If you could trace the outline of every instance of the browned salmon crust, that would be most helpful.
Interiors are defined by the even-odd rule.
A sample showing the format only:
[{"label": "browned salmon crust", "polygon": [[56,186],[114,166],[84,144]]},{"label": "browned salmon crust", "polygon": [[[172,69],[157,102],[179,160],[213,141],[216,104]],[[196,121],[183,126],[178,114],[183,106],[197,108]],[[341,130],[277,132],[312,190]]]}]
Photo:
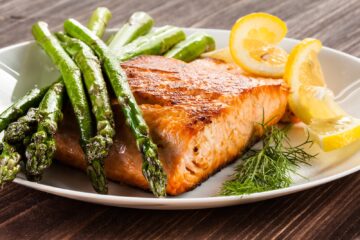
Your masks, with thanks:
[{"label": "browned salmon crust", "polygon": [[[285,112],[288,90],[282,80],[276,80],[247,77],[235,66],[211,59],[200,59],[188,64],[178,60],[157,56],[142,56],[121,64],[127,74],[129,83],[149,127],[153,140],[159,147],[159,155],[168,177],[167,193],[171,195],[178,195],[193,188],[219,169],[229,163],[242,153],[252,140],[262,134],[257,123],[270,120],[275,124]],[[125,124],[117,102],[113,101],[117,131],[114,144],[105,163],[105,168],[108,178],[142,188],[147,189],[147,183],[141,172],[142,158],[136,148],[135,141],[129,129]],[[78,143],[79,137],[78,130],[71,114],[67,113],[65,118],[56,137],[57,145],[57,159],[72,166],[84,169],[86,165],[82,151]]]}]

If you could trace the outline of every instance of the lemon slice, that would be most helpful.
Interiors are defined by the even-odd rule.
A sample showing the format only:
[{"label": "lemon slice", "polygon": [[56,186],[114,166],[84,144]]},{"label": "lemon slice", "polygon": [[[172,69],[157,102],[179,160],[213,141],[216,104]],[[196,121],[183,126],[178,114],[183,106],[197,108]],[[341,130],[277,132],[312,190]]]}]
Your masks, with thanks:
[{"label": "lemon slice", "polygon": [[316,39],[305,39],[293,48],[289,56],[285,69],[284,79],[291,86],[291,92],[289,96],[289,105],[294,114],[298,117],[305,123],[309,124],[314,119],[332,119],[347,115],[334,100],[333,93],[327,88],[318,58],[318,54],[322,46],[321,42]]},{"label": "lemon slice", "polygon": [[229,46],[231,55],[234,60],[240,67],[249,72],[260,76],[269,77],[282,77],[284,73],[284,70],[288,55],[285,50],[277,46],[286,35],[287,31],[286,23],[277,17],[266,13],[253,13],[239,18],[232,28],[230,35],[230,41]]},{"label": "lemon slice", "polygon": [[310,135],[320,146],[324,151],[331,151],[340,148],[342,148],[360,139],[360,120],[349,116],[346,116],[338,118],[323,120],[314,120],[309,126],[309,131]]}]

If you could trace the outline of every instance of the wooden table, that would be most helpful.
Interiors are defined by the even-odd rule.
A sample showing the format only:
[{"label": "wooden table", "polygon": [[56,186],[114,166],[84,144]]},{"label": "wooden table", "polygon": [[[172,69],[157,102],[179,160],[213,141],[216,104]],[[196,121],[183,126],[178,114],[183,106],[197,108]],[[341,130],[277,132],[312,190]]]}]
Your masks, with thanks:
[{"label": "wooden table", "polygon": [[[111,239],[116,238],[137,239],[141,238],[174,239],[184,238],[189,239],[201,238],[224,239],[234,238],[245,239],[255,238],[334,239],[349,239],[360,238],[360,172],[334,182],[303,192],[280,198],[252,204],[216,209],[180,211],[158,211],[117,208],[90,204],[71,200],[36,191],[14,184],[10,184],[4,187],[0,194],[0,239],[48,239],[52,238],[95,239]],[[274,0],[269,1],[257,0],[238,1],[233,0],[209,1],[211,0],[191,1],[185,4],[183,0],[170,1],[162,0],[142,1],[105,1],[100,4],[112,9],[113,17],[111,27],[117,27],[128,18],[131,13],[137,10],[143,10],[151,14],[156,20],[158,25],[170,24],[179,26],[229,29],[238,17],[251,12],[262,11],[274,14],[287,21],[289,31],[288,36],[295,38],[316,37],[321,39],[325,45],[360,57],[360,1],[356,0],[341,1],[337,0],[318,1],[310,0],[294,1]],[[72,17],[85,22],[89,15],[100,3],[93,1],[48,0],[12,1],[0,0],[0,47],[27,40],[32,39],[30,28],[34,22],[41,19],[47,21],[54,30],[59,30],[65,18]]]}]

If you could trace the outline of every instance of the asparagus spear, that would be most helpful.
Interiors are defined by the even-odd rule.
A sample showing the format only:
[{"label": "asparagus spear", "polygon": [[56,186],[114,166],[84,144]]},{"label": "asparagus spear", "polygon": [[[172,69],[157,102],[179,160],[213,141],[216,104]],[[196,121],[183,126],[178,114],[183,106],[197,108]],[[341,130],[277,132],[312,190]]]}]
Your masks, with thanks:
[{"label": "asparagus spear", "polygon": [[5,142],[0,144],[2,145],[1,149],[2,148],[0,156],[0,185],[2,185],[7,182],[11,182],[16,176],[17,174],[20,170],[20,166],[19,162],[21,157],[19,153],[17,153],[16,148],[8,143]]},{"label": "asparagus spear", "polygon": [[142,116],[140,108],[138,106],[127,82],[127,78],[125,73],[121,68],[118,61],[105,44],[105,43],[89,30],[74,19],[65,20],[64,26],[65,32],[71,36],[80,39],[92,48],[102,63],[105,72],[111,84],[113,90],[121,106],[128,125],[129,125],[136,140],[137,146],[143,156],[143,174],[149,183],[150,188],[155,196],[166,196],[166,174],[158,157],[157,147],[150,138],[148,128]]},{"label": "asparagus spear", "polygon": [[137,39],[131,43],[125,46],[115,53],[117,57],[118,57],[120,61],[125,61],[130,59],[136,56],[143,55],[162,55],[175,45],[185,39],[186,35],[180,28],[176,27],[168,26],[164,26],[144,36]]},{"label": "asparagus spear", "polygon": [[88,28],[90,29],[97,35],[101,38],[103,35],[105,30],[108,23],[112,17],[112,15],[109,9],[105,7],[98,7],[93,13],[88,23]]},{"label": "asparagus spear", "polygon": [[49,56],[60,71],[62,75],[66,90],[75,113],[80,130],[80,140],[82,147],[86,144],[93,134],[93,131],[90,112],[86,96],[81,77],[81,73],[79,69],[71,58],[61,46],[56,37],[51,34],[46,23],[44,22],[39,22],[33,25],[32,32],[36,40]]},{"label": "asparagus spear", "polygon": [[[112,144],[114,134],[115,134],[112,112],[105,83],[103,79],[100,66],[97,58],[93,54],[91,49],[85,44],[78,40],[79,45],[75,42],[69,43],[72,47],[68,46],[65,50],[71,50],[71,48],[75,48],[72,55],[84,74],[85,85],[88,91],[93,106],[92,110],[97,120],[97,135],[89,140],[85,147],[85,152],[87,160],[89,164],[87,172],[91,179],[94,188],[97,192],[106,193],[107,191],[107,181],[104,170],[104,159],[108,154],[109,149]],[[91,20],[92,24],[88,23],[88,28],[100,38],[103,36],[107,24],[111,17],[110,11],[103,9],[100,13],[98,9],[93,13]],[[69,40],[71,38],[65,36],[64,34],[58,34],[58,37]]]},{"label": "asparagus spear", "polygon": [[49,87],[42,88],[40,89],[36,87],[35,88],[29,91],[21,98],[3,112],[0,115],[0,132],[7,128],[9,124],[25,114],[28,110],[29,108],[37,106],[46,92],[48,88]]},{"label": "asparagus spear", "polygon": [[26,136],[36,129],[37,121],[36,115],[37,111],[38,110],[34,108],[30,108],[27,113],[27,114],[19,118],[17,121],[10,123],[4,134],[4,141],[9,143],[14,144],[21,142]]},{"label": "asparagus spear", "polygon": [[52,85],[44,97],[39,106],[37,115],[39,124],[36,132],[31,136],[31,142],[26,149],[26,156],[27,160],[26,165],[26,170],[28,174],[33,175],[37,175],[41,176],[44,170],[45,169],[50,166],[56,149],[55,144],[54,135],[57,131],[58,123],[62,118],[62,112],[61,112],[65,90],[65,86],[62,81]]},{"label": "asparagus spear", "polygon": [[93,186],[98,192],[107,193],[107,182],[104,169],[104,159],[108,154],[110,148],[113,142],[113,138],[115,134],[113,114],[105,81],[102,74],[100,62],[89,47],[84,43],[77,39],[71,38],[61,33],[57,33],[56,35],[60,41],[62,41],[65,49],[74,60],[82,71],[85,85],[91,101],[93,115],[95,116],[97,127],[97,135],[89,140],[85,148],[85,153],[88,164],[87,172],[91,178],[100,179],[102,181],[91,181],[97,184]]},{"label": "asparagus spear", "polygon": [[109,44],[109,48],[115,53],[120,51],[120,49],[140,36],[147,34],[151,29],[153,25],[154,21],[151,16],[144,12],[137,12],[133,13],[128,22],[128,23],[124,24],[120,30],[116,33],[112,39]]},{"label": "asparagus spear", "polygon": [[189,62],[195,59],[205,52],[214,50],[215,48],[215,41],[210,35],[203,33],[195,33],[190,36],[185,40],[181,42],[176,45],[169,51],[164,56],[168,57],[182,60],[186,62]]}]

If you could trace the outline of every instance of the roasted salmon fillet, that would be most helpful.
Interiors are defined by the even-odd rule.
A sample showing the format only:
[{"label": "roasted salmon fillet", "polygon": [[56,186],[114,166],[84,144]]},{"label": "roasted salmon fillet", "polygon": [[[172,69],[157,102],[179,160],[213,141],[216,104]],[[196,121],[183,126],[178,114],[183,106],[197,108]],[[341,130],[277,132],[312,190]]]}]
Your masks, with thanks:
[{"label": "roasted salmon fillet", "polygon": [[[238,157],[261,136],[262,132],[258,123],[270,121],[275,124],[285,112],[287,99],[288,89],[283,80],[262,79],[245,76],[236,66],[212,59],[201,59],[188,63],[159,56],[142,56],[121,64],[128,77],[129,84],[149,126],[152,138],[159,148],[159,156],[168,177],[167,193],[171,195],[178,195],[194,188],[218,170]],[[149,189],[147,183],[141,172],[142,158],[136,147],[134,138],[126,125],[118,104],[114,99],[113,103],[117,132],[114,142],[109,155],[105,162],[105,169],[108,178],[142,188]],[[56,136],[57,148],[56,158],[62,162],[85,170],[86,164],[82,150],[79,144],[79,131],[74,121],[74,117],[68,108],[64,120]]]}]

